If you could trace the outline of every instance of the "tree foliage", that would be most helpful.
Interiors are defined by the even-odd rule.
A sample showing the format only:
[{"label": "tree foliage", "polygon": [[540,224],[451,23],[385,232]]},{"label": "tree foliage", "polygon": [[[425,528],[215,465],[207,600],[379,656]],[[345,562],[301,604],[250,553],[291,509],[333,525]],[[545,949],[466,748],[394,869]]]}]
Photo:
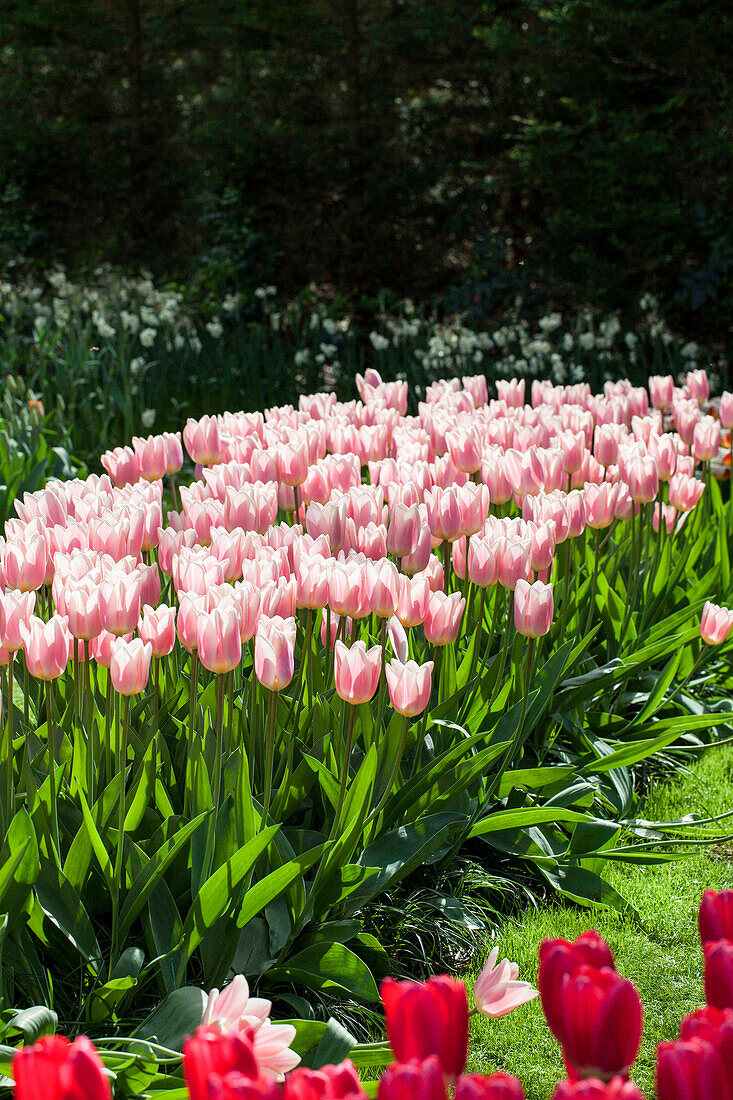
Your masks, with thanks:
[{"label": "tree foliage", "polygon": [[542,286],[621,303],[647,285],[677,296],[679,307],[709,317],[730,287],[733,241],[723,215],[730,202],[731,17],[724,0],[453,0],[294,0],[267,4],[254,0],[10,0],[5,6],[0,92],[4,137],[0,194],[20,187],[19,221],[33,211],[34,244],[49,253],[140,262],[173,271],[193,261],[211,266],[223,281],[256,281],[264,273],[291,290],[312,282],[367,294],[382,286],[419,295],[471,275],[477,284]]}]

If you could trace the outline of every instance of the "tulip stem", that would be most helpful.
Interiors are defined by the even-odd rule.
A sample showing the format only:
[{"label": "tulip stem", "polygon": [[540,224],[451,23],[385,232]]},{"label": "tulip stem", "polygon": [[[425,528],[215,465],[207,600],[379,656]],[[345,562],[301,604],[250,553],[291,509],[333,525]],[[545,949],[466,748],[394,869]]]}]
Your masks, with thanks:
[{"label": "tulip stem", "polygon": [[272,786],[274,761],[275,723],[277,703],[277,695],[276,691],[269,691],[268,696],[268,713],[266,743],[265,782],[261,823],[264,829],[266,826],[270,807]]},{"label": "tulip stem", "polygon": [[30,684],[28,664],[25,655],[23,664],[24,668],[24,727],[27,736],[29,721]]},{"label": "tulip stem", "polygon": [[450,594],[451,584],[450,586],[451,576],[451,544],[448,540],[444,540],[442,544],[443,563],[444,571],[444,590],[446,594]]},{"label": "tulip stem", "polygon": [[118,803],[118,822],[114,871],[114,888],[112,922],[112,946],[111,960],[116,960],[118,953],[119,928],[118,926],[124,844],[124,830],[126,811],[126,755],[130,702],[130,696],[124,695],[123,717],[118,729],[118,772],[120,785]]},{"label": "tulip stem", "polygon": [[[198,654],[195,649],[192,654],[190,683],[189,708],[189,718],[188,741],[193,760],[197,767],[200,754],[200,746],[195,746],[194,737],[194,718],[196,709],[198,692],[199,666]],[[186,804],[189,800],[189,790],[187,784],[184,799],[184,812],[190,808]]]},{"label": "tulip stem", "polygon": [[56,850],[58,865],[61,866],[61,850],[58,819],[58,812],[55,776],[55,758],[53,734],[52,705],[52,680],[47,680],[45,684],[45,692],[48,756],[50,800],[50,812],[54,846]]},{"label": "tulip stem", "polygon": [[492,693],[491,703],[492,705],[501,689],[501,683],[505,669],[511,631],[514,601],[513,602],[513,591],[511,596],[507,601],[507,615],[506,619],[498,673]]},{"label": "tulip stem", "polygon": [[600,529],[597,528],[595,532],[594,565],[592,576],[591,585],[584,628],[583,635],[587,634],[590,627],[595,601],[597,586],[598,568],[600,553]]},{"label": "tulip stem", "polygon": [[409,723],[409,717],[405,715],[401,739],[398,748],[388,782],[377,804],[367,817],[364,823],[364,829],[377,817],[383,808],[391,794],[397,776],[404,752],[407,738]]},{"label": "tulip stem", "polygon": [[349,770],[352,747],[354,725],[357,707],[344,703],[349,709],[347,736],[344,750],[343,767],[338,799],[329,839],[333,841],[335,837],[344,802]]},{"label": "tulip stem", "polygon": [[14,729],[14,666],[15,652],[10,650],[8,664],[8,701],[7,706],[8,714],[6,726],[5,749],[3,756],[3,765],[5,772],[5,786],[2,810],[6,831],[9,826],[13,815],[13,751]]}]

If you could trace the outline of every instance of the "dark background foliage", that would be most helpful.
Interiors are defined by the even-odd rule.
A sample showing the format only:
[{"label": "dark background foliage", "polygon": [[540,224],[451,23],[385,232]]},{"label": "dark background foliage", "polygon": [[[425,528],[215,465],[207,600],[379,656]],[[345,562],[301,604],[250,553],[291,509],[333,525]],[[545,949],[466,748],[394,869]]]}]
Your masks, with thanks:
[{"label": "dark background foliage", "polygon": [[484,313],[529,289],[556,302],[588,300],[619,308],[647,289],[658,291],[691,331],[724,340],[733,266],[733,232],[730,228],[731,13],[725,0],[284,0],[5,0],[0,58],[0,262],[18,253],[85,264],[108,260],[198,278],[218,289],[273,281],[288,292],[313,283],[358,299],[384,287],[419,298],[460,285],[462,300]]}]

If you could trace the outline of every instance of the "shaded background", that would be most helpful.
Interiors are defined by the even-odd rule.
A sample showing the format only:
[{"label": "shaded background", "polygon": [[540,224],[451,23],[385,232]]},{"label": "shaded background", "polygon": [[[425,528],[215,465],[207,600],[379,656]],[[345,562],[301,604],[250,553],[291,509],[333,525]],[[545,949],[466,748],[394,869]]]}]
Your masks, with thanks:
[{"label": "shaded background", "polygon": [[723,344],[728,333],[733,244],[730,221],[731,19],[728,1],[518,0],[486,3],[452,0],[5,0],[0,55],[0,265],[20,255],[78,266],[110,261],[185,280],[206,295],[273,282],[289,294],[310,284],[347,297],[357,309],[383,287],[419,299],[441,294],[449,307],[470,308],[476,320],[506,307],[520,292],[542,304],[585,301],[620,309],[651,288],[689,332]]}]

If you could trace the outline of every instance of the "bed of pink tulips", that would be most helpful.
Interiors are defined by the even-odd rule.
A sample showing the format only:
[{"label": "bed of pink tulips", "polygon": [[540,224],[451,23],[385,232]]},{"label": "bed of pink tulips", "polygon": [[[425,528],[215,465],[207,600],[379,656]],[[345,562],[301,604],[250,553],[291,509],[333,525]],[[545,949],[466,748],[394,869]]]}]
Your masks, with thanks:
[{"label": "bed of pink tulips", "polygon": [[[588,387],[502,381],[490,400],[483,375],[433,384],[415,416],[407,415],[406,383],[384,383],[373,370],[359,380],[361,401],[340,405],[331,393],[303,396],[299,406],[189,420],[181,433],[140,438],[103,455],[104,475],[49,485],[17,502],[0,554],[3,723],[0,745],[0,912],[5,912],[3,995],[7,1003],[58,1000],[98,1026],[121,1019],[131,1006],[221,983],[235,970],[245,970],[302,1012],[302,992],[373,1002],[390,958],[359,922],[365,905],[427,863],[445,864],[467,843],[525,864],[571,898],[624,904],[599,873],[604,859],[637,858],[650,842],[635,820],[633,765],[671,746],[695,747],[731,720],[730,708],[705,707],[694,694],[701,676],[726,652],[732,626],[728,507],[709,471],[725,452],[733,398],[710,403],[705,372],[649,380],[648,391],[618,380],[594,396]],[[692,822],[700,838],[710,822]]]},{"label": "bed of pink tulips", "polygon": [[[182,1061],[185,1088],[174,1092],[189,1100],[302,1100],[366,1100],[367,1094],[390,1100],[523,1100],[522,1082],[503,1071],[487,1075],[466,1072],[469,1041],[469,1011],[465,985],[446,974],[422,982],[385,980],[380,987],[389,1044],[388,1065],[378,1082],[363,1086],[353,1059],[314,1068],[299,1067],[297,1054],[274,1065],[267,1057],[262,1016],[270,1004],[250,998],[246,981],[237,978],[224,993],[214,990],[208,1000],[203,1022],[184,1040]],[[552,1100],[643,1100],[643,1094],[630,1078],[640,1045],[644,1023],[641,999],[633,982],[619,974],[610,946],[592,929],[569,941],[565,939],[544,940],[539,947],[538,990],[547,1025],[561,1047],[568,1077],[555,1087]],[[704,955],[705,1006],[683,1018],[678,1039],[659,1043],[656,1064],[656,1097],[661,1100],[730,1100],[733,1089],[733,891],[705,891],[699,911],[699,932]],[[17,1052],[11,1066],[16,1100],[87,1097],[97,1100],[111,1100],[110,1075],[93,1043],[83,1035],[72,1042],[54,1034]],[[512,964],[505,960],[497,967],[495,950],[474,986],[475,1011],[498,1017],[537,995],[527,984],[516,981]],[[157,1091],[159,1097],[173,1096],[174,1089]]]}]

